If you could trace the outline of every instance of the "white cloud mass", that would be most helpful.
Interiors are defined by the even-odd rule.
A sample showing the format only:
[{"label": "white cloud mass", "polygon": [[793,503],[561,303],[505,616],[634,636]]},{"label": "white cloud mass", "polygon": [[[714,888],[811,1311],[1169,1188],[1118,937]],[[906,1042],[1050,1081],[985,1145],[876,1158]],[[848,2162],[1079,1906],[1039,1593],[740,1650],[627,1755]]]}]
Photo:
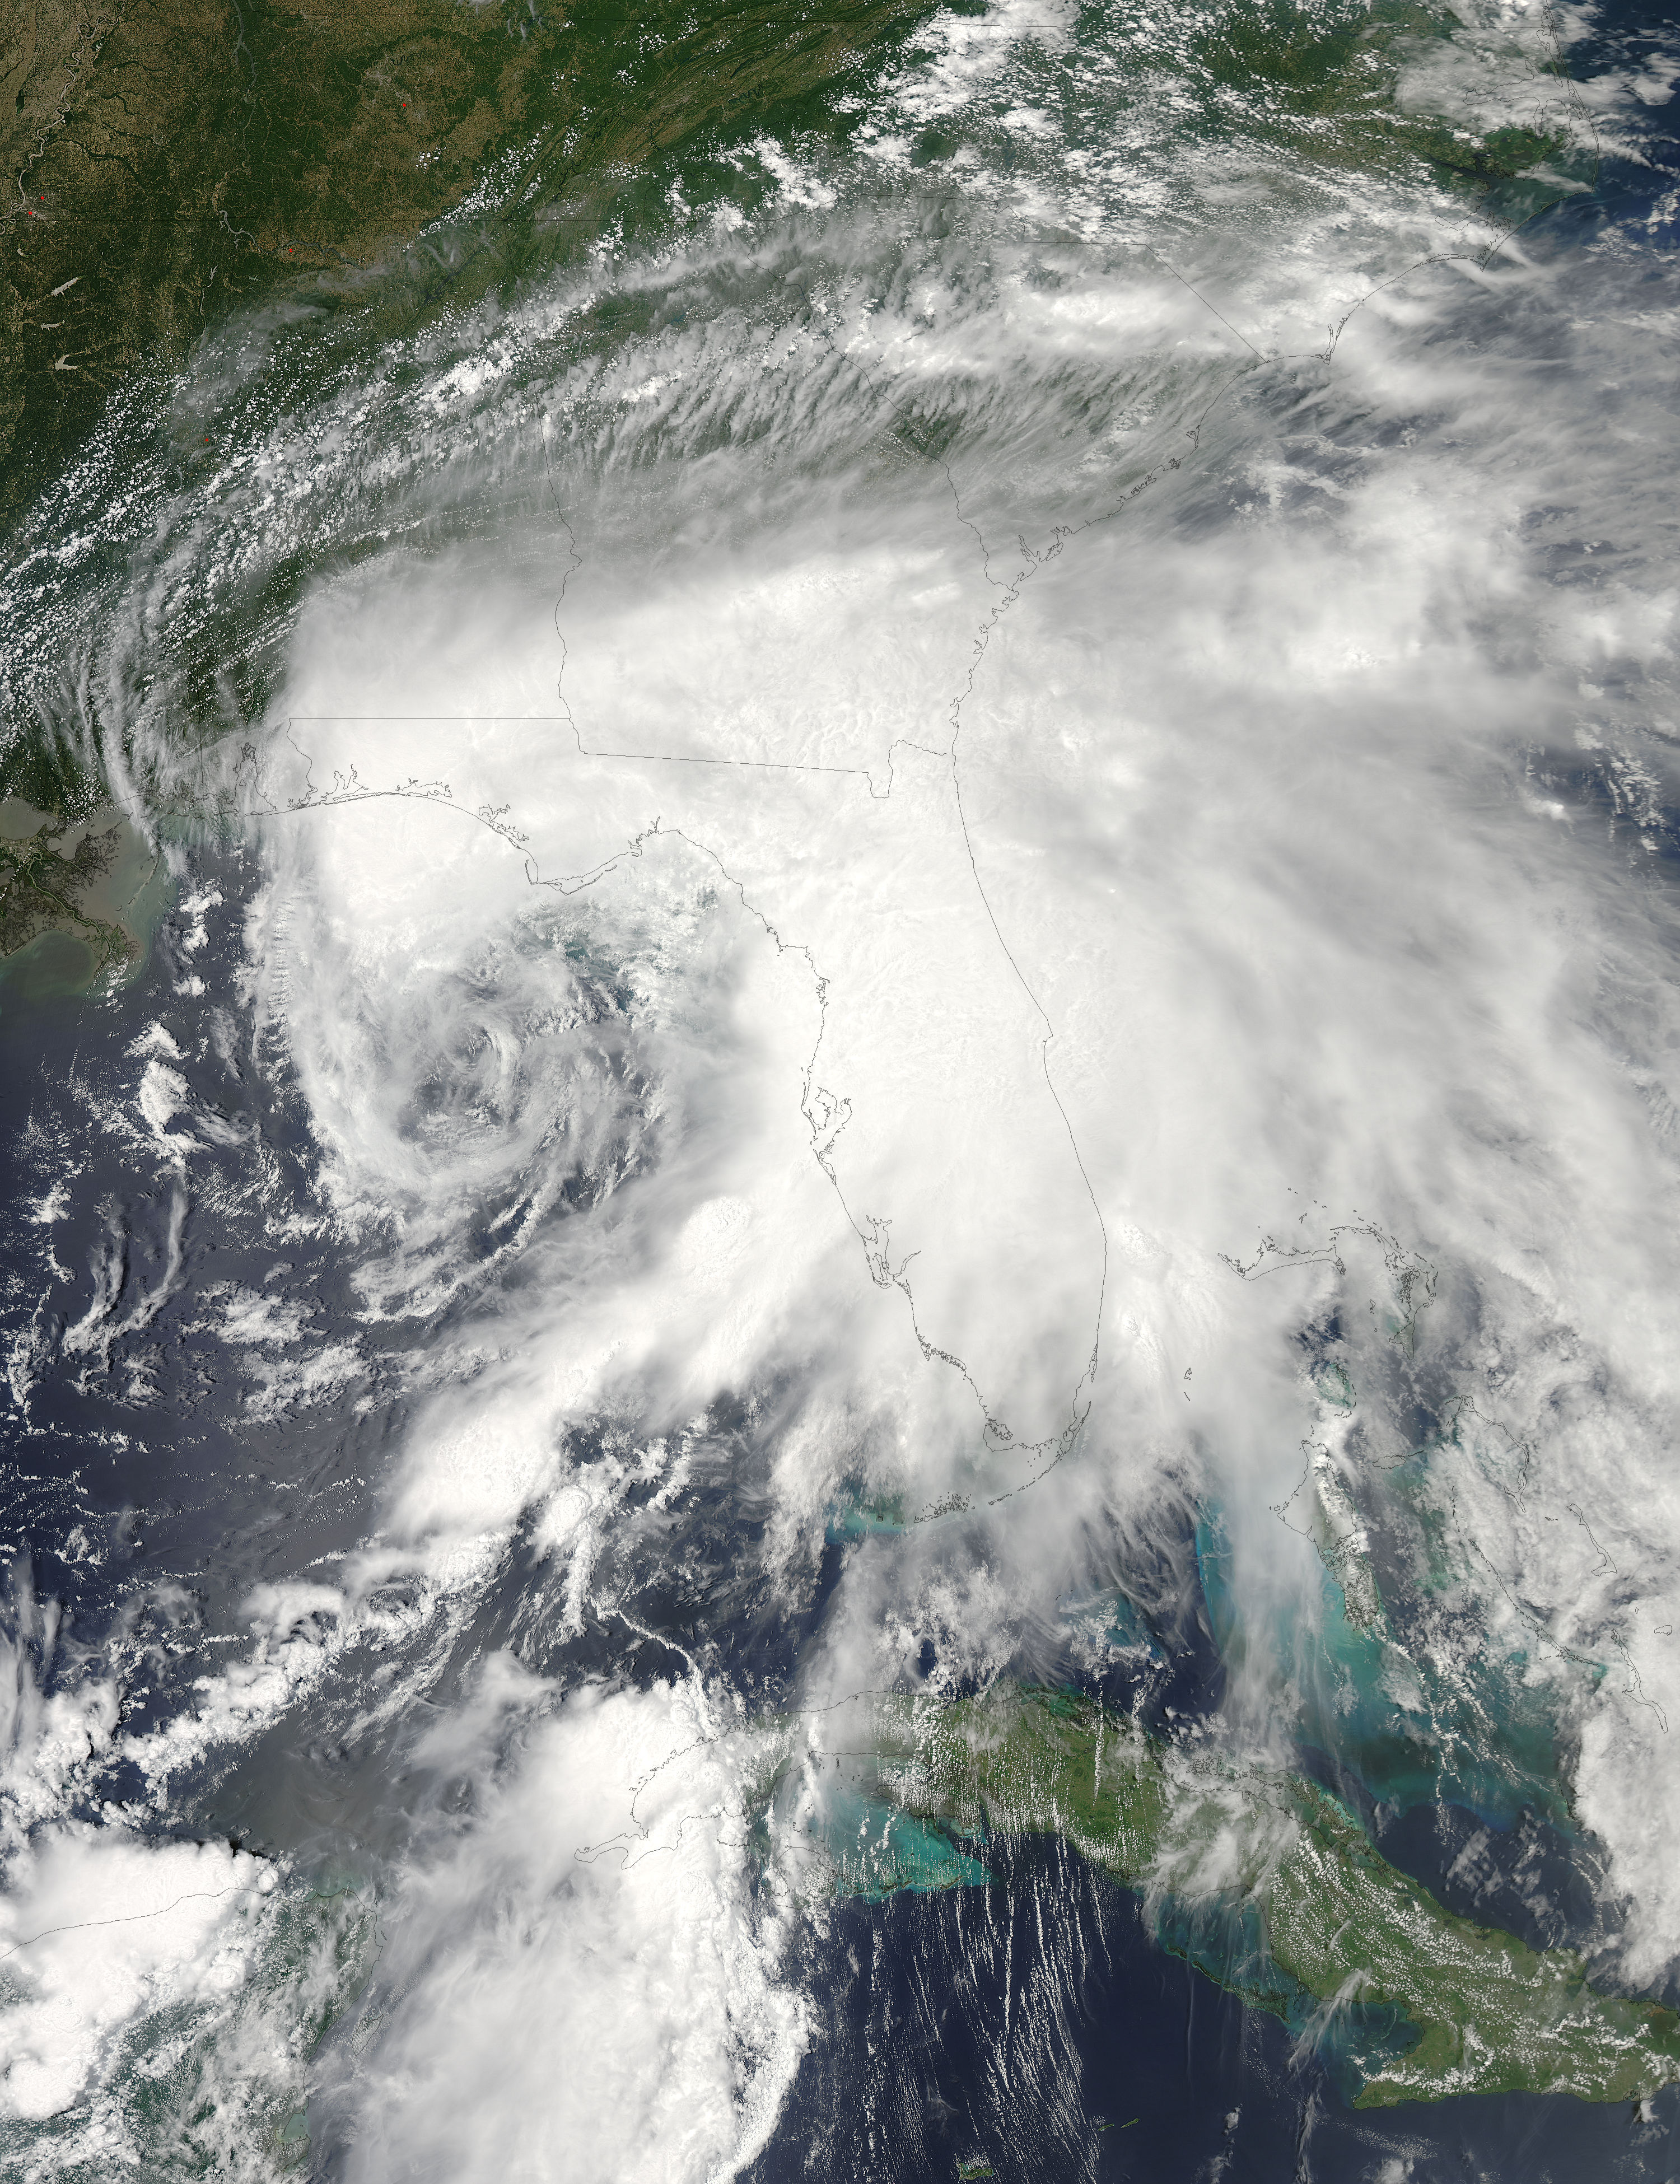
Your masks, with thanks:
[{"label": "white cloud mass", "polygon": [[[1499,234],[1489,211],[1437,182],[1303,170],[1125,118],[1093,144],[1065,117],[1095,92],[1061,10],[945,20],[840,164],[764,152],[771,194],[751,221],[695,224],[412,339],[400,382],[373,358],[262,424],[211,501],[174,508],[101,655],[114,689],[197,584],[248,605],[284,556],[315,570],[270,645],[272,701],[190,776],[249,844],[240,1051],[290,1072],[354,1324],[231,1279],[203,1302],[262,1418],[351,1385],[374,1339],[417,1329],[399,1421],[374,1459],[366,1536],[258,1589],[175,1724],[106,1724],[162,1811],[186,1768],[290,1735],[359,1754],[342,1861],[379,1892],[378,1968],[312,2078],[311,2119],[353,2178],[722,2178],[763,2148],[808,2042],[793,1849],[749,1840],[764,1715],[897,1684],[954,1690],[1052,1660],[1126,1553],[1182,1556],[1187,1510],[1221,1528],[1237,1627],[1217,1730],[1277,1752],[1340,1709],[1324,1618],[1381,1624],[1386,1687],[1454,1753],[1454,1691],[1544,1714],[1622,1919],[1604,1962],[1653,1984],[1680,1961],[1680,1888],[1659,1815],[1680,1801],[1677,1195],[1672,278],[1627,235]],[[12,2114],[44,2118],[78,2098],[159,1997],[247,1978],[262,1938],[193,1875],[246,1886],[242,1852],[100,1837],[15,1838],[6,1925],[190,1895],[92,1973],[82,1943],[55,1942],[1,2022]],[[1524,11],[1490,9],[1415,65],[1407,101],[1481,127],[1540,125],[1558,96]],[[206,1144],[190,1056],[165,1034],[135,1056],[127,1132],[189,1193]],[[638,1606],[658,1569],[676,1596],[702,1563],[769,1627],[811,1610],[774,1675]],[[106,1281],[64,1340],[103,1355],[137,1325],[113,1243]],[[989,116],[991,152],[921,171],[915,133],[954,114]],[[136,765],[187,777],[146,696],[129,699]],[[859,1507],[866,1518],[819,1592],[826,1525]],[[299,1830],[281,1893],[301,1891],[326,1824]],[[609,290],[633,331],[597,339],[590,313]],[[205,387],[235,373],[231,337],[194,361]],[[1599,89],[1606,144],[1633,93]]]}]

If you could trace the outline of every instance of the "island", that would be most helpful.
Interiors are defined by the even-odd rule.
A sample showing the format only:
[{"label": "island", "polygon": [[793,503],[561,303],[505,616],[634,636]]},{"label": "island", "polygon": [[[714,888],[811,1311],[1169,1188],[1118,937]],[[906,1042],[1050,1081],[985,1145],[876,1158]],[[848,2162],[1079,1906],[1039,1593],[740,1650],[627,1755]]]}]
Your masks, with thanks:
[{"label": "island", "polygon": [[[1054,1836],[1145,1898],[1160,1939],[1246,2003],[1282,2017],[1299,2036],[1332,2053],[1348,2096],[1360,2109],[1475,2092],[1564,2092],[1601,2102],[1642,2098],[1680,2077],[1680,2015],[1651,2001],[1610,1993],[1589,1981],[1583,1958],[1566,1948],[1536,1951],[1516,1936],[1456,1916],[1382,1857],[1354,1814],[1321,1786],[1261,1762],[1244,1763],[1205,1736],[1164,1741],[1088,1696],[1006,1686],[954,1703],[884,1698],[865,1702],[868,1730],[844,1733],[851,1753],[865,1752],[868,1797],[950,1840],[949,1885],[985,1879],[986,1844],[1001,1836]],[[875,1895],[929,1883],[926,1858],[895,1865],[891,1828],[871,1858],[842,1857],[833,1883],[840,1893]]]}]

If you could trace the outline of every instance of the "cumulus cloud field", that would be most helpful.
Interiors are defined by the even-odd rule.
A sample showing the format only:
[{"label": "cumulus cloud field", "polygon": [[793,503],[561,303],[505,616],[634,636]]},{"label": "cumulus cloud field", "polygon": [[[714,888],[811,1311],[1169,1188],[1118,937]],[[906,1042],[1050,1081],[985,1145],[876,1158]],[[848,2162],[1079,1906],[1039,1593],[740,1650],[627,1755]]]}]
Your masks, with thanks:
[{"label": "cumulus cloud field", "polygon": [[[944,19],[848,158],[776,153],[755,217],[699,216],[417,337],[402,373],[353,345],[300,393],[248,329],[207,339],[175,400],[243,403],[242,454],[173,499],[99,610],[82,687],[124,719],[127,789],[195,886],[159,960],[179,974],[77,1099],[163,1212],[147,1284],[125,1210],[68,1264],[58,1203],[36,1224],[66,1301],[9,1334],[19,1418],[59,1371],[147,1401],[144,1345],[192,1331],[242,1432],[342,1436],[334,1533],[312,1537],[302,1457],[298,1552],[243,1532],[206,1624],[136,1577],[105,1654],[77,1669],[23,1601],[8,1752],[3,2092],[23,2175],[152,2162],[132,2086],[196,2056],[231,2174],[275,2175],[305,2139],[345,2177],[718,2177],[749,2171],[822,2032],[799,1970],[821,1902],[767,1776],[854,1692],[954,1693],[1129,1658],[1117,1599],[1168,1623],[1201,1585],[1223,1677],[1203,1733],[1284,1765],[1302,1741],[1358,1771],[1347,1635],[1452,1795],[1491,1813],[1544,1808],[1591,1848],[1605,1976],[1660,1986],[1680,1958],[1680,1895],[1662,1816],[1680,1791],[1676,1747],[1676,1064],[1672,269],[1638,231],[1524,227],[1437,183],[1307,166],[1130,119],[1087,141],[1101,70],[1056,10]],[[1535,125],[1565,97],[1521,0],[1412,63],[1405,100],[1485,125]],[[168,656],[209,601],[264,667],[264,703],[190,749],[170,732]],[[1647,79],[1605,68],[1577,86],[1569,125],[1631,143]],[[915,132],[959,119],[981,147],[943,169],[910,164]],[[264,1071],[286,1083],[286,1132],[233,1103]],[[262,605],[281,560],[308,571],[282,615]],[[70,1155],[41,1123],[39,1192]],[[130,1702],[157,1624],[157,1698]]]}]

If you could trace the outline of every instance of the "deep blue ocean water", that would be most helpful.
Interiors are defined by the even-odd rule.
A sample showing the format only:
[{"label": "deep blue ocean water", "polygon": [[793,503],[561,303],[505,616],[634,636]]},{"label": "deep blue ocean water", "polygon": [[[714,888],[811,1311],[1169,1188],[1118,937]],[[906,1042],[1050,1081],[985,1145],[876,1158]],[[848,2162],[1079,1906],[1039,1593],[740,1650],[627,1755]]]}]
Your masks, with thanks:
[{"label": "deep blue ocean water", "polygon": [[[1349,2106],[1330,2059],[1163,1947],[1137,1898],[1053,1840],[986,1844],[990,1883],[836,1902],[810,1930],[798,1967],[814,2034],[770,2143],[746,2173],[759,2184],[805,2179],[1160,2180],[1464,2180],[1511,2184],[1668,2178],[1680,2164],[1680,2088],[1634,2109],[1531,2096],[1471,2098],[1364,2114]],[[271,1277],[275,1213],[310,1205],[314,1156],[285,1078],[203,1050],[184,1069],[201,1100],[251,1134],[230,1148],[221,1203],[188,1203],[179,1287],[97,1373],[58,1353],[31,1390],[26,1434],[9,1415],[4,1540],[13,1568],[64,1610],[42,1679],[75,1679],[164,1577],[181,1588],[171,1635],[188,1642],[133,1691],[129,1725],[143,1727],[181,1706],[203,1639],[237,1629],[236,1609],[253,1585],[349,1550],[367,1525],[370,1483],[406,1418],[403,1397],[380,1401],[381,1355],[325,1408],[253,1424],[216,1342],[196,1329],[205,1284]],[[641,1628],[633,1641],[601,1621],[566,1634],[542,1560],[515,1548],[433,1691],[444,1707],[473,1658],[509,1645],[539,1674],[652,1683],[697,1655],[771,1705],[789,1691],[855,1524],[837,1526],[821,1582],[795,1613],[753,1578],[752,1429],[715,1419],[716,1462],[675,1508],[657,1560],[626,1546],[614,1589]],[[154,1022],[188,1037],[199,1017],[175,1006],[185,921],[167,916],[136,978],[110,1000],[0,995],[0,1132],[26,1155],[13,1167],[19,1201],[72,1176],[52,1244],[64,1272],[39,1307],[60,1334],[117,1251],[112,1318],[120,1323],[162,1281],[178,1178],[166,1159],[149,1172],[86,1120],[135,1082],[134,1041]],[[1388,1856],[1461,1914],[1510,1927],[1538,1947],[1591,1941],[1603,1914],[1568,1842],[1534,1809],[1477,1812],[1304,1750],[1301,1763],[1361,1811]],[[165,1837],[225,1834],[258,1851],[313,1853],[347,1839],[388,1852],[402,1839],[385,1741],[339,1742],[329,1713],[313,1735],[292,1724],[181,1787]],[[1225,1597],[1192,1587],[1168,1618],[1114,1601],[1115,1633],[1134,1643],[1096,1688],[1156,1729],[1216,1711],[1225,1686],[1215,1632],[1231,1614]],[[192,878],[229,897],[189,967],[232,1003],[241,860],[199,852]],[[286,1295],[310,1298],[324,1337],[352,1312],[345,1266],[332,1241],[287,1243]],[[41,1279],[35,1232],[11,1218],[5,1278],[14,1299]],[[242,1184],[256,1139],[275,1155],[274,1178],[254,1200]],[[119,1797],[135,1788],[119,1766],[103,1787]],[[1185,1567],[1211,1567],[1187,1537]]]},{"label": "deep blue ocean water", "polygon": [[[453,1314],[370,1323],[359,1312],[353,1256],[320,1206],[317,1149],[283,1056],[251,1044],[239,988],[241,902],[256,882],[253,854],[197,845],[180,888],[220,889],[202,946],[184,912],[165,915],[141,971],[109,999],[53,993],[40,958],[0,977],[0,1292],[25,1406],[5,1412],[0,1529],[22,1635],[42,1688],[72,1687],[115,1649],[147,1666],[128,1678],[125,1727],[140,1730],[192,1706],[189,1686],[255,1586],[335,1562],[367,1535],[377,1485],[416,1413],[415,1358],[450,1335]],[[1092,2180],[1550,2184],[1670,2178],[1680,2172],[1680,2088],[1638,2110],[1558,2098],[1481,2097],[1367,2113],[1348,2106],[1331,2059],[1298,2051],[1288,2029],[1164,1948],[1136,1898],[1051,1841],[987,1845],[990,1882],[832,1903],[804,1933],[798,1969],[812,2037],[752,2178]],[[620,1612],[570,1626],[542,1552],[520,1535],[433,1682],[431,1702],[446,1708],[483,1654],[503,1647],[565,1687],[598,1678],[645,1690],[694,1662],[767,1710],[789,1702],[849,1552],[886,1521],[841,1513],[809,1585],[795,1597],[759,1574],[776,1413],[718,1404],[683,1491],[604,1547],[598,1580]],[[1555,1780],[1566,1758],[1544,1721],[1511,1713],[1485,1765],[1442,1778],[1382,1692],[1369,1648],[1331,1604],[1327,1623],[1353,1707],[1305,1722],[1298,1762],[1359,1812],[1388,1857],[1455,1910],[1546,1945],[1592,1946],[1613,1923]],[[259,1851],[375,1867],[399,1849],[406,1821],[388,1738],[344,1735],[348,1699],[204,1763],[145,1825],[162,1837],[229,1836]],[[1147,1612],[1115,1596],[1115,1663],[1101,1675],[1037,1652],[1016,1672],[1081,1682],[1156,1728],[1218,1711],[1236,1613],[1192,1518],[1165,1531],[1161,1568],[1130,1573]],[[354,1339],[357,1368],[324,1398],[261,1416],[203,1301],[220,1284],[308,1306],[307,1348]],[[1563,254],[1621,224],[1647,248],[1672,247],[1680,148],[1670,108],[1652,109],[1645,164],[1606,159],[1595,189],[1539,216],[1529,245]],[[189,1173],[136,1123],[141,1039],[157,1026],[172,1043],[199,1116]],[[1583,74],[1638,53],[1673,25],[1619,3],[1603,8],[1576,58]],[[1583,807],[1608,808],[1605,773],[1583,760],[1564,783]],[[62,1608],[49,1634],[21,1618],[25,1595]],[[103,1295],[102,1318],[73,1353],[63,1340]],[[118,1763],[97,1793],[122,1800],[140,1786]],[[347,2157],[325,2144],[309,2173],[332,2176]],[[1661,855],[1672,878],[1677,850],[1670,813]]]}]

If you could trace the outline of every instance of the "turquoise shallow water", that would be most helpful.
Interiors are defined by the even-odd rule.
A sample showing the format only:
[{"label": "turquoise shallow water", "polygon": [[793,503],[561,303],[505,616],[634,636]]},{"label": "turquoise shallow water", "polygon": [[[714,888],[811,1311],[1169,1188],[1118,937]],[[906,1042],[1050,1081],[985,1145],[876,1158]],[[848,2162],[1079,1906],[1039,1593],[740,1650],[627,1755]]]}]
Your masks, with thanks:
[{"label": "turquoise shallow water", "polygon": [[1367,1802],[1403,1813],[1448,1801],[1503,1830],[1532,1810],[1568,1834],[1572,1826],[1566,1786],[1567,1747],[1555,1708],[1527,1682],[1527,1660],[1519,1650],[1502,1655],[1492,1647],[1452,1669],[1407,1654],[1399,1674],[1387,1625],[1362,1627],[1349,1617],[1344,1591],[1327,1569],[1322,1572],[1310,1624],[1251,1631],[1230,1582],[1231,1546],[1219,1512],[1204,1510],[1196,1529],[1197,1569],[1215,1641],[1227,1659],[1255,1650],[1294,1669],[1301,1703],[1293,1729],[1301,1746],[1328,1763],[1332,1779],[1349,1780]]},{"label": "turquoise shallow water", "polygon": [[820,1840],[836,1868],[834,1886],[837,1894],[876,1903],[905,1890],[920,1894],[948,1888],[984,1886],[993,1880],[988,1868],[938,1829],[921,1824],[893,1806],[846,1785],[826,1797],[822,1808]]},{"label": "turquoise shallow water", "polygon": [[[1655,151],[1661,38],[1605,40],[1590,108],[1525,8],[1372,9],[976,6],[898,22],[795,99],[741,92],[781,48],[759,18],[706,19],[750,47],[677,131],[588,179],[494,174],[400,266],[311,279],[203,330],[182,370],[132,387],[27,516],[0,599],[7,701],[102,755],[184,839],[189,877],[131,987],[84,1009],[53,945],[8,971],[3,1307],[17,1760],[0,1781],[8,1918],[54,1888],[52,1937],[105,1910],[108,1857],[262,1858],[287,1910],[265,1928],[113,1925],[109,1977],[47,1950],[0,2027],[23,2086],[47,2026],[65,2086],[3,2122],[20,2174],[470,2183],[941,2179],[975,2164],[1038,2184],[1658,2178],[1672,2168],[1672,2093],[1636,2116],[1539,2097],[1355,2117],[1344,2097],[1409,2028],[1360,2004],[1243,2006],[1270,1975],[1250,1910],[1140,1904],[1058,1845],[948,1836],[835,1769],[816,1817],[758,1807],[754,1722],[854,1688],[943,1695],[1037,1678],[1285,1754],[1412,1849],[1408,1871],[1573,1879],[1632,1985],[1661,1981],[1668,1866],[1640,1851],[1667,1757],[1627,1698],[1633,1669],[1666,1691],[1665,1357],[1638,1311],[1673,1292],[1666,1144],[1673,798],[1665,683],[1672,209]],[[1288,1511],[1313,1402],[1350,1484],[1313,1551],[1266,1514],[1238,1561],[1221,1507]],[[608,103],[704,70],[672,30],[593,12]],[[1271,1233],[1315,1239],[1271,1287],[1238,1276]],[[1016,1407],[1054,1422],[1030,1458],[990,1422]]]}]

